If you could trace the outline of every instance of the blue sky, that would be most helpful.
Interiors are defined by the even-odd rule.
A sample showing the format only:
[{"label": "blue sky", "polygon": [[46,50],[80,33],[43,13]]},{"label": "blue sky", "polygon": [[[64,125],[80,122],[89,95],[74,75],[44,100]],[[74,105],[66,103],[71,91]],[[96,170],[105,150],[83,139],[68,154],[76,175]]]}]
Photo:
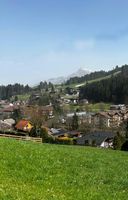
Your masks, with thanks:
[{"label": "blue sky", "polygon": [[128,62],[128,11],[127,13],[128,4],[128,0],[49,0],[0,0],[0,84],[16,83],[15,82],[34,84],[42,80],[58,76],[67,75],[75,71],[79,68],[82,67],[93,71],[103,69],[108,70],[117,65],[122,65]]}]

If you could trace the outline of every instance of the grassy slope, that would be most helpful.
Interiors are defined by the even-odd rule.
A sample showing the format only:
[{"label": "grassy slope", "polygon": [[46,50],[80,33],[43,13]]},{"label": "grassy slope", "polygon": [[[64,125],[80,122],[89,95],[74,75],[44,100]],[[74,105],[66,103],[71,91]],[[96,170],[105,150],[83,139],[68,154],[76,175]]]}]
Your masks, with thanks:
[{"label": "grassy slope", "polygon": [[[88,81],[88,84],[95,82],[96,82],[107,79],[111,78],[111,75],[107,75],[109,76],[106,76],[99,78]],[[85,82],[77,84],[64,85],[63,87],[68,87],[68,86],[72,88],[75,88],[86,85],[86,80]],[[116,76],[120,73],[122,72],[120,71],[117,72],[112,75],[115,76]]]},{"label": "grassy slope", "polygon": [[92,112],[98,112],[102,110],[106,111],[110,110],[110,105],[112,104],[108,103],[99,103],[91,104],[91,103],[83,106],[81,105],[72,105],[68,104],[64,106],[63,105],[63,109],[72,111],[73,112],[77,111],[75,110],[77,109],[81,110],[81,109],[85,111]]},{"label": "grassy slope", "polygon": [[0,199],[3,200],[69,200],[85,200],[112,200],[116,199],[117,200],[121,199],[123,200],[127,199],[128,189],[128,154],[124,152],[121,152],[109,150],[102,150],[94,148],[77,147],[67,146],[63,146],[43,144],[36,144],[24,142],[20,142],[12,140],[6,139],[0,139]]}]

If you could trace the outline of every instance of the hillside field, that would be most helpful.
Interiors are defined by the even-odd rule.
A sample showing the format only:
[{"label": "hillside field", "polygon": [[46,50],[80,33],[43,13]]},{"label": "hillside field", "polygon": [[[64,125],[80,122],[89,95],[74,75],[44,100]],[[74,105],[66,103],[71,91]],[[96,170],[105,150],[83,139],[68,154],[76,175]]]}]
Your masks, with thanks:
[{"label": "hillside field", "polygon": [[44,144],[37,144],[30,142],[22,142],[11,139],[0,139],[0,200],[75,200],[126,200],[128,195],[128,155],[126,152],[122,152],[110,150],[105,150],[93,148],[76,146],[67,146]]},{"label": "hillside field", "polygon": [[75,105],[67,104],[63,106],[63,110],[69,110],[73,112],[75,112],[77,109],[80,110],[82,109],[83,111],[90,112],[95,112],[106,111],[110,110],[110,105],[112,104],[108,103],[104,103],[100,102],[102,103],[92,103],[94,104],[90,103],[85,105]]},{"label": "hillside field", "polygon": [[[102,80],[105,80],[111,78],[112,75],[109,75],[105,76],[91,80],[88,80],[87,82],[85,81],[81,83],[76,83],[67,85],[63,85],[63,88],[69,87],[74,88],[78,88],[82,86],[85,86],[87,83],[88,82],[88,84],[95,83],[93,82],[98,82]],[[120,74],[122,72],[120,71],[113,73],[113,76],[116,76]]]}]

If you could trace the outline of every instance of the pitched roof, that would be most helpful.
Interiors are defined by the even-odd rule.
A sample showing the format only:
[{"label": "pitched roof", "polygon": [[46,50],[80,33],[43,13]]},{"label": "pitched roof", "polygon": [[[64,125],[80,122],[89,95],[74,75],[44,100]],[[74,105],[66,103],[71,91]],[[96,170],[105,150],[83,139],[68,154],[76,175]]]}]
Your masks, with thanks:
[{"label": "pitched roof", "polygon": [[85,145],[85,141],[87,140],[88,141],[92,141],[90,142],[95,141],[96,145],[99,146],[100,146],[103,141],[105,141],[105,139],[110,138],[115,138],[113,137],[117,134],[110,132],[103,132],[98,131],[90,133],[89,133],[85,135],[84,135],[80,138],[77,139],[77,144],[84,145]]},{"label": "pitched roof", "polygon": [[122,114],[118,111],[110,111],[109,110],[108,115],[112,117],[112,116],[116,115],[120,116]]},{"label": "pitched roof", "polygon": [[99,115],[106,118],[110,118],[109,117],[107,112],[99,112],[97,113],[96,113],[92,116],[96,116]]},{"label": "pitched roof", "polygon": [[31,123],[27,120],[20,120],[16,125],[15,127],[20,130],[22,130],[26,127],[28,123]]},{"label": "pitched roof", "polygon": [[57,136],[61,136],[67,133],[68,133],[68,131],[61,129],[56,129],[52,128],[51,131],[52,131],[52,135]]},{"label": "pitched roof", "polygon": [[15,120],[11,118],[7,119],[5,119],[4,122],[10,125],[14,125],[15,124]]},{"label": "pitched roof", "polygon": [[15,109],[11,106],[9,107],[7,107],[3,109],[3,112],[13,112],[14,110]]}]

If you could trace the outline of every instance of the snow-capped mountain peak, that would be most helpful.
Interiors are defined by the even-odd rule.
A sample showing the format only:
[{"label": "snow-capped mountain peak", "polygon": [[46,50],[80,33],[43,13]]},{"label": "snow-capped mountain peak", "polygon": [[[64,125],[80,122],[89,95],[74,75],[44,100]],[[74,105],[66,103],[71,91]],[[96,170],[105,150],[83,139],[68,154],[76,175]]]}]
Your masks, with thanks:
[{"label": "snow-capped mountain peak", "polygon": [[66,77],[62,77],[52,78],[46,81],[53,83],[54,84],[60,84],[65,82],[69,79],[73,77],[81,77],[86,75],[87,74],[91,73],[91,71],[90,71],[85,68],[79,68],[77,71],[71,74]]}]

